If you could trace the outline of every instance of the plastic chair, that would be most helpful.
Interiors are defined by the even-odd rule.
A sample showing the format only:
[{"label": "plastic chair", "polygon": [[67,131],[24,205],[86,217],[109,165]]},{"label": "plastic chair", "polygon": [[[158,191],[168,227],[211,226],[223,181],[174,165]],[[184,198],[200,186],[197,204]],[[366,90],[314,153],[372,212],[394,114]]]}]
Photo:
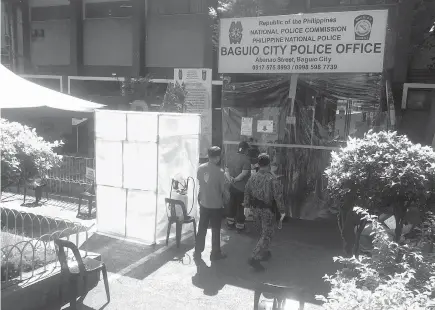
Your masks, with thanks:
[{"label": "plastic chair", "polygon": [[85,191],[80,194],[79,199],[79,203],[78,208],[77,217],[81,214],[81,210],[82,202],[83,199],[87,199],[88,201],[88,217],[92,216],[91,215],[92,208],[92,204],[95,200],[96,195],[95,194],[95,186],[93,183],[92,185],[85,189]]},{"label": "plastic chair", "polygon": [[[75,309],[77,303],[76,299],[78,294],[77,289],[79,279],[83,279],[83,290],[85,296],[87,292],[88,276],[92,273],[101,271],[103,276],[108,304],[110,301],[110,295],[107,272],[106,267],[104,263],[94,259],[86,257],[83,260],[76,245],[69,241],[61,239],[55,239],[54,242],[57,247],[57,254],[61,267],[61,274],[62,282],[66,282],[70,285],[68,290],[71,294],[70,305],[71,309]],[[65,253],[65,248],[69,249],[73,252],[76,262],[70,261],[71,265],[69,267],[67,257]],[[60,292],[62,292],[62,285],[60,285]],[[60,296],[60,300],[62,303],[62,296]]]},{"label": "plastic chair", "polygon": [[304,310],[305,301],[305,292],[304,288],[292,287],[276,285],[267,283],[263,283],[255,290],[254,299],[254,310],[261,310],[265,308],[259,305],[261,295],[268,299],[273,301],[272,310],[280,310],[285,309],[286,300],[287,298],[296,297],[299,301],[299,310]]},{"label": "plastic chair", "polygon": [[[186,207],[183,201],[166,198],[165,201],[166,209],[167,207],[170,211],[168,214],[168,225],[167,232],[166,245],[168,245],[171,228],[174,223],[176,224],[176,238],[177,248],[179,248],[181,240],[182,226],[184,224],[188,224],[192,223],[194,228],[194,236],[196,242],[196,221],[194,217],[188,215]],[[180,220],[176,213],[176,208],[177,204],[182,210],[182,217]]]},{"label": "plastic chair", "polygon": [[86,168],[86,180],[90,182],[92,184],[86,188],[84,192],[82,192],[79,196],[79,203],[77,216],[78,218],[81,213],[81,208],[83,198],[88,200],[88,217],[90,217],[91,216],[92,204],[95,200],[96,195],[95,194],[95,170],[91,168],[87,167]]}]

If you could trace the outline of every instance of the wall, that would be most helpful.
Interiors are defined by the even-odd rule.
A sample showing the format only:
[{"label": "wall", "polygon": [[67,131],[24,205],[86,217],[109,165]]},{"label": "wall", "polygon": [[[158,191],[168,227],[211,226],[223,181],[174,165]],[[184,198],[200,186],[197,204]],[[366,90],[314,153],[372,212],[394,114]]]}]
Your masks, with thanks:
[{"label": "wall", "polygon": [[132,35],[132,26],[131,19],[127,18],[117,18],[109,19],[88,19],[84,21],[84,40],[83,44],[84,48],[84,65],[97,66],[111,65],[114,66],[132,66],[132,44],[133,40]]},{"label": "wall", "polygon": [[411,70],[414,69],[418,70],[421,69],[427,70],[429,65],[434,63],[435,60],[432,60],[432,58],[435,58],[435,48],[430,49],[429,46],[433,45],[434,47],[435,45],[435,34],[427,39],[427,46],[425,46],[417,52],[413,58],[412,59],[410,66]]},{"label": "wall", "polygon": [[[132,26],[132,18],[128,7],[132,5],[131,1],[107,0],[84,0],[83,42],[84,54],[84,66],[131,66],[133,53],[132,50],[133,43]],[[93,13],[91,10],[93,4]]]},{"label": "wall", "polygon": [[[70,63],[70,37],[69,0],[32,0],[29,2],[30,14],[30,58],[32,66],[36,67],[43,66],[56,66],[67,67]],[[35,38],[31,35],[34,30],[44,30],[44,36]]]},{"label": "wall", "polygon": [[6,18],[6,10],[4,2],[1,2],[0,5],[1,5],[0,10],[0,23],[1,21],[0,30],[1,39],[0,43],[0,47],[4,47],[6,42],[5,39],[6,30],[5,27],[7,19]]},{"label": "wall", "polygon": [[204,52],[206,29],[204,25],[206,16],[200,15],[187,14],[185,15],[154,15],[149,16],[147,24],[147,37],[145,49],[146,60],[145,62],[147,67],[168,67],[199,68],[204,67],[205,63],[205,52]]},{"label": "wall", "polygon": [[70,24],[69,20],[53,20],[49,21],[45,21],[31,22],[31,31],[38,29],[44,30],[45,38],[31,38],[31,61],[33,65],[38,66],[63,65],[67,66],[70,62],[70,42],[69,38],[70,34]]}]

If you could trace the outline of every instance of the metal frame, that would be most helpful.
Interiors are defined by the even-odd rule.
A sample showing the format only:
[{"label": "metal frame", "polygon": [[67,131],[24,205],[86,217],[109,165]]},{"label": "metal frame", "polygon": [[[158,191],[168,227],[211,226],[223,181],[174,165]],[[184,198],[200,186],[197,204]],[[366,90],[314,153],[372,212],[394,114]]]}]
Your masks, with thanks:
[{"label": "metal frame", "polygon": [[[138,239],[137,237],[129,237],[127,230],[128,206],[128,196],[129,188],[124,188],[124,184],[122,184],[121,188],[125,189],[126,199],[124,209],[124,230],[123,234],[113,233],[115,232],[99,231],[97,233],[107,236],[117,238],[122,240],[131,241],[139,244],[152,245],[157,244],[157,237],[158,215],[159,201],[158,197],[160,188],[159,183],[159,164],[157,163],[156,176],[156,185],[154,192],[156,195],[156,203],[154,209],[154,220],[155,226],[153,240],[149,242],[142,239]],[[161,117],[169,114],[173,116],[184,116],[184,113],[172,113],[127,111],[109,110],[104,110],[104,113],[124,114],[126,118],[126,140],[116,141],[121,143],[122,147],[122,154],[124,154],[124,146],[127,141],[128,143],[128,114],[141,114],[145,113],[152,114],[157,114],[157,136],[155,142],[145,142],[148,143],[156,143],[156,152],[157,160],[159,160],[160,154],[159,143],[160,145],[160,119]],[[98,211],[98,188],[100,185],[97,181],[95,173],[95,176],[96,206]],[[95,149],[95,155],[97,158],[97,140],[102,140],[95,135],[94,137]],[[95,111],[94,114],[94,132],[96,132],[97,124],[97,119],[95,116],[100,111]],[[122,163],[122,177],[124,177],[124,159],[123,155],[121,159]],[[98,161],[95,159],[95,172],[98,173]],[[99,224],[99,218],[97,213],[96,222],[97,228]],[[198,139],[198,147],[197,151],[199,155],[199,136]],[[103,186],[117,188],[116,186],[102,185]],[[195,198],[198,193],[194,193]],[[121,183],[125,183],[123,179]],[[198,116],[200,114],[193,114]],[[108,140],[103,140],[104,141],[110,141]]]},{"label": "metal frame", "polygon": [[434,89],[435,91],[435,84],[414,83],[413,83],[404,83],[402,99],[402,103],[401,107],[402,109],[406,109],[407,104],[408,92],[409,89]]},{"label": "metal frame", "polygon": [[[150,82],[157,83],[163,83],[161,84],[165,83],[167,84],[173,82],[173,80],[171,79],[150,79]],[[221,80],[212,80],[212,85],[223,85],[223,81]]]},{"label": "metal frame", "polygon": [[91,81],[107,81],[122,82],[126,79],[123,77],[119,77],[115,76],[111,77],[105,77],[85,76],[68,76],[68,92],[67,92],[70,96],[71,92],[71,80]]},{"label": "metal frame", "polygon": [[[335,151],[340,149],[340,147],[333,147],[321,146],[309,145],[289,144],[284,144],[264,143],[250,143],[250,145],[258,146],[263,147],[271,147],[290,148],[311,149]],[[240,141],[230,141],[226,140],[222,142],[225,145],[238,145]]]},{"label": "metal frame", "polygon": [[22,74],[21,77],[27,79],[27,78],[42,79],[50,79],[59,80],[60,92],[64,93],[63,88],[63,76],[55,75],[36,75]]}]

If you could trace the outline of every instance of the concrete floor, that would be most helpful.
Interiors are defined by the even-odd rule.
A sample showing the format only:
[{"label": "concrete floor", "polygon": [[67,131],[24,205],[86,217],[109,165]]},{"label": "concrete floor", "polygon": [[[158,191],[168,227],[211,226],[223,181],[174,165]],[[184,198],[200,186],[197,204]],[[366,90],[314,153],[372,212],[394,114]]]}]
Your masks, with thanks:
[{"label": "concrete floor", "polygon": [[[256,273],[251,270],[246,262],[256,242],[256,234],[241,235],[231,231],[222,230],[222,248],[229,255],[226,260],[211,264],[209,260],[210,246],[210,230],[208,237],[206,249],[203,255],[204,265],[196,266],[192,259],[194,242],[192,238],[184,240],[181,248],[157,246],[153,248],[98,235],[94,235],[85,246],[91,251],[100,253],[108,268],[111,296],[111,302],[105,306],[106,296],[102,282],[86,296],[82,309],[180,309],[253,309],[254,291],[261,283],[270,283],[295,287],[295,291],[303,287],[307,293],[305,309],[320,309],[313,296],[327,293],[328,288],[322,278],[326,273],[330,274],[334,272],[336,267],[333,263],[332,257],[340,254],[338,235],[333,231],[311,224],[305,227],[298,222],[293,222],[285,225],[283,230],[277,232],[271,249],[273,254],[272,260],[265,264],[267,270],[263,273]],[[292,308],[290,299],[289,309],[298,309],[297,305]]]},{"label": "concrete floor", "polygon": [[[108,269],[111,295],[111,302],[106,305],[106,297],[102,280],[84,299],[83,310],[113,309],[193,309],[253,309],[254,290],[264,283],[292,286],[297,291],[302,288],[307,292],[305,309],[319,309],[318,305],[314,298],[315,294],[327,294],[328,288],[322,278],[326,274],[334,273],[337,266],[333,264],[332,257],[341,254],[339,235],[333,225],[326,225],[316,222],[303,222],[295,220],[285,224],[283,229],[276,232],[271,248],[273,256],[270,262],[265,263],[266,273],[254,273],[246,263],[259,236],[254,233],[240,234],[222,229],[222,249],[229,255],[226,260],[211,264],[209,260],[211,231],[208,232],[206,249],[203,255],[204,265],[196,266],[192,258],[194,242],[193,237],[183,240],[181,248],[177,250],[172,239],[169,247],[158,245],[152,247],[95,234],[80,247],[100,254]],[[22,195],[2,196],[2,206],[22,211],[32,212],[36,214],[67,219],[81,223],[88,227],[95,223],[95,219],[85,220],[76,218],[77,204],[63,203],[52,200],[34,208],[22,207]],[[292,306],[289,299],[289,309],[299,309],[296,305]]]}]

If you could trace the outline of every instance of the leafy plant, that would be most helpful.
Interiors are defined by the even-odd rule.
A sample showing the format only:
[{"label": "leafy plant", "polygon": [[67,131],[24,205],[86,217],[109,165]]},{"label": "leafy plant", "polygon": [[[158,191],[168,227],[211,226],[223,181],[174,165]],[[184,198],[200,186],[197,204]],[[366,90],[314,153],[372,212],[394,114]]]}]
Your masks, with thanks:
[{"label": "leafy plant", "polygon": [[1,118],[0,127],[1,165],[2,189],[13,183],[19,182],[21,179],[38,176],[42,176],[47,170],[60,165],[62,157],[54,152],[54,149],[60,147],[63,143],[59,141],[49,142],[38,136],[35,130],[16,122],[10,122]]},{"label": "leafy plant", "polygon": [[181,84],[177,82],[173,83],[169,83],[162,103],[161,109],[166,112],[175,112],[180,113],[185,112],[187,104],[185,101],[187,94],[184,83]]},{"label": "leafy plant", "polygon": [[[36,269],[52,262],[56,261],[57,257],[54,246],[48,246],[43,241],[37,242],[36,240],[30,241],[32,239],[17,235],[17,231],[2,229],[1,234],[2,255],[1,266],[1,280],[3,281],[15,278],[19,276],[21,270],[24,272],[28,272],[32,270],[32,268]],[[6,270],[8,275],[6,280]]]},{"label": "leafy plant", "polygon": [[358,259],[354,257],[350,258],[337,257],[333,259],[344,266],[334,275],[328,275],[323,278],[332,285],[328,296],[315,296],[324,303],[323,308],[332,310],[361,309],[428,309],[431,305],[435,306],[434,294],[435,286],[435,261],[432,254],[424,254],[419,247],[407,245],[400,245],[390,240],[386,231],[374,215],[370,215],[367,210],[356,208],[356,212],[373,225],[374,246],[370,257],[362,256]]},{"label": "leafy plant", "polygon": [[332,154],[331,164],[325,172],[328,179],[328,189],[331,195],[339,204],[340,210],[349,211],[355,205],[360,205],[372,213],[377,209],[381,209],[385,207],[393,207],[397,225],[396,234],[396,240],[400,239],[403,220],[407,210],[412,204],[418,207],[424,213],[427,209],[430,202],[435,196],[435,153],[431,147],[411,143],[406,136],[399,135],[395,132],[377,132],[369,131],[362,139],[352,138],[348,141],[347,146]]}]

